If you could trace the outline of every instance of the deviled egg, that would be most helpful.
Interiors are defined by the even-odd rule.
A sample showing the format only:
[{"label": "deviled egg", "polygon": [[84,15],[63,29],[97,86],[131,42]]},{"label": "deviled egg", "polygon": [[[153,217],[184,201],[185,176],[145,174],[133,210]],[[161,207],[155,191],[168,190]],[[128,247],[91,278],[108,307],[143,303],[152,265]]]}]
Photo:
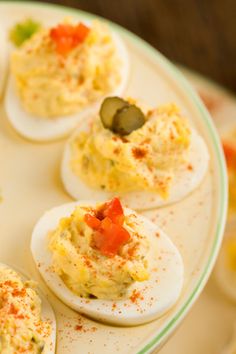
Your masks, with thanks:
[{"label": "deviled egg", "polygon": [[118,35],[110,30],[106,24],[98,21],[74,24],[67,22],[59,24],[54,28],[41,29],[12,54],[11,61],[11,74],[8,83],[5,105],[8,118],[15,129],[21,134],[27,138],[38,141],[52,140],[67,135],[76,125],[79,121],[92,114],[103,98],[109,94],[122,94],[128,78],[129,62],[126,48]]},{"label": "deviled egg", "polygon": [[141,108],[132,100],[127,101],[119,97],[109,97],[104,100],[97,117],[91,117],[90,121],[81,122],[75,132],[67,142],[62,161],[61,172],[62,180],[67,191],[74,199],[94,198],[98,200],[105,200],[117,194],[126,206],[136,209],[145,209],[160,206],[178,201],[194,190],[201,182],[207,170],[209,157],[208,151],[204,140],[181,114],[179,108],[173,104],[166,105],[151,109]]},{"label": "deviled egg", "polygon": [[82,201],[66,204],[55,208],[45,213],[38,222],[33,231],[31,243],[31,249],[35,263],[47,284],[58,297],[70,307],[95,319],[121,325],[136,325],[150,321],[160,316],[174,305],[180,295],[183,283],[183,264],[182,259],[177,249],[161,229],[143,216],[136,214],[133,210],[123,208],[117,197],[105,203],[97,203],[89,201]]},{"label": "deviled egg", "polygon": [[0,351],[2,354],[7,353],[51,354],[55,353],[56,339],[56,323],[54,315],[50,305],[43,297],[39,298],[33,282],[23,279],[17,272],[6,265],[0,263]]}]

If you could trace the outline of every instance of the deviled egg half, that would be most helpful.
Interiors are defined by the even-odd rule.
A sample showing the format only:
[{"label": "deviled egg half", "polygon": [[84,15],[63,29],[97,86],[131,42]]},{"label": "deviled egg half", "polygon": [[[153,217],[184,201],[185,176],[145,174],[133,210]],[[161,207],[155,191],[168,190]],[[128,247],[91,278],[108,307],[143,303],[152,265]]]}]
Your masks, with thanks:
[{"label": "deviled egg half", "polygon": [[40,298],[35,289],[35,285],[32,281],[28,281],[8,266],[4,264],[0,264],[0,351],[2,353],[20,353],[37,354],[41,353],[46,354],[54,354],[56,345],[56,320],[52,308],[44,297],[40,293]]},{"label": "deviled egg half", "polygon": [[41,29],[28,40],[17,50],[12,53],[11,60],[11,73],[8,83],[5,104],[8,117],[12,125],[21,135],[32,140],[41,141],[53,140],[67,135],[76,125],[79,121],[84,119],[94,112],[103,98],[110,94],[121,94],[124,90],[127,82],[129,69],[129,60],[125,46],[119,36],[110,29],[107,24],[99,21],[72,24],[68,22],[63,22],[52,28]]},{"label": "deviled egg half", "polygon": [[166,105],[151,109],[142,108],[133,100],[128,101],[118,97],[109,97],[104,100],[101,106],[99,114],[88,121],[81,122],[75,132],[68,141],[65,147],[61,168],[61,175],[65,188],[72,197],[76,199],[93,198],[97,200],[105,200],[117,194],[126,206],[136,209],[145,209],[156,207],[175,202],[183,198],[195,189],[200,184],[207,170],[209,157],[208,151],[204,140],[181,114],[179,108],[173,104]]},{"label": "deviled egg half", "polygon": [[123,208],[118,198],[114,198],[103,204],[89,201],[80,201],[59,206],[45,213],[38,222],[33,231],[31,243],[31,249],[35,263],[47,284],[58,297],[70,307],[97,320],[122,325],[136,325],[150,321],[160,316],[175,304],[181,292],[183,281],[183,264],[182,259],[177,249],[161,229],[146,218],[129,209]]}]

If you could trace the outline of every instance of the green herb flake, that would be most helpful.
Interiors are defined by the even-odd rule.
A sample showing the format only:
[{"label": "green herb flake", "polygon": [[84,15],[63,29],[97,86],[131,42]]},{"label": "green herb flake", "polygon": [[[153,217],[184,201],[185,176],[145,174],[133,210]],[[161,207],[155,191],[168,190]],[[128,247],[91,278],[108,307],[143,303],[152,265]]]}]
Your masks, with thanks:
[{"label": "green herb flake", "polygon": [[42,26],[41,25],[41,24],[29,18],[19,23],[18,23],[12,27],[9,33],[9,38],[12,43],[16,46],[19,47],[34,34],[40,30]]}]

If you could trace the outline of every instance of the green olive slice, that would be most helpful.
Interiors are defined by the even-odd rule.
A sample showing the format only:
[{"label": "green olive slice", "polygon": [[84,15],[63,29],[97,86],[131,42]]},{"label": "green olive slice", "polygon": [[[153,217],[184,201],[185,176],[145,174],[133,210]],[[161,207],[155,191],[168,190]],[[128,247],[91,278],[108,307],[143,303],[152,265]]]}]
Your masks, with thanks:
[{"label": "green olive slice", "polygon": [[137,106],[133,105],[129,105],[122,108],[118,110],[113,119],[112,130],[116,133],[120,135],[127,135],[143,126],[145,122],[145,117],[143,113]]},{"label": "green olive slice", "polygon": [[128,105],[128,102],[119,97],[109,97],[105,98],[101,106],[99,114],[103,125],[106,128],[111,129],[113,124],[113,120],[114,116],[118,110]]}]

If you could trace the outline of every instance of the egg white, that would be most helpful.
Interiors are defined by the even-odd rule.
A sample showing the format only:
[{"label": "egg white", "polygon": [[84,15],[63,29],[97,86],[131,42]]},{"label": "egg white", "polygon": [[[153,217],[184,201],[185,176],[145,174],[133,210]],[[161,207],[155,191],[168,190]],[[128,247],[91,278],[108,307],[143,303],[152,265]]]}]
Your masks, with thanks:
[{"label": "egg white", "polygon": [[[57,274],[52,270],[52,255],[48,248],[48,232],[57,227],[59,221],[61,217],[69,216],[77,205],[95,206],[96,202],[86,201],[80,201],[63,205],[54,208],[45,213],[39,220],[33,230],[31,242],[31,250],[36,266],[50,289],[67,305],[77,311],[97,320],[114,324],[127,326],[136,325],[148,322],[157,318],[162,315],[175,304],[180,295],[183,283],[184,271],[182,259],[179,252],[168,237],[160,228],[143,216],[139,215],[137,220],[148,230],[150,246],[150,250],[148,256],[151,272],[150,279],[141,283],[135,282],[130,288],[130,293],[135,289],[141,292],[144,299],[135,304],[129,298],[122,300],[110,300],[88,299],[82,298],[76,295],[68,288]],[[134,210],[124,209],[125,215],[134,214]],[[155,236],[158,232],[159,237]]]},{"label": "egg white", "polygon": [[[189,163],[183,166],[175,171],[174,179],[171,186],[168,199],[164,200],[157,194],[153,192],[143,191],[134,191],[126,193],[121,193],[117,192],[113,193],[100,189],[94,189],[84,183],[78,176],[74,174],[70,166],[71,155],[70,142],[82,131],[88,131],[91,120],[79,124],[77,130],[71,137],[66,144],[63,155],[61,166],[61,177],[65,188],[70,195],[75,199],[95,199],[99,201],[104,201],[118,195],[125,206],[138,210],[143,210],[162,206],[176,202],[184,198],[196,188],[197,188],[206,173],[208,167],[209,157],[207,146],[201,136],[192,127],[191,141],[189,151]],[[192,166],[192,170],[187,169],[189,164]]]},{"label": "egg white", "polygon": [[[27,139],[41,142],[46,141],[55,140],[67,136],[80,121],[86,119],[98,109],[105,96],[102,97],[94,103],[89,105],[80,112],[71,115],[48,119],[35,116],[28,113],[24,110],[17,93],[13,76],[10,73],[7,85],[5,101],[5,108],[9,120],[15,130]],[[108,94],[113,96],[120,95],[124,92],[129,78],[129,56],[125,45],[120,37],[117,33],[112,32],[112,37],[116,45],[117,52],[122,62],[120,66],[121,81],[117,87],[111,92]]]},{"label": "egg white", "polygon": [[[46,338],[44,338],[45,342],[45,347],[43,353],[44,354],[55,354],[56,346],[56,320],[54,312],[50,304],[46,298],[39,289],[36,289],[37,293],[41,300],[41,317],[43,321],[49,321],[51,326],[51,331],[50,335]],[[16,267],[12,267],[8,265],[1,263],[0,264],[0,268],[4,269],[8,269],[10,268],[17,272],[17,273],[21,278],[24,282],[30,279],[20,270],[20,272]]]}]

